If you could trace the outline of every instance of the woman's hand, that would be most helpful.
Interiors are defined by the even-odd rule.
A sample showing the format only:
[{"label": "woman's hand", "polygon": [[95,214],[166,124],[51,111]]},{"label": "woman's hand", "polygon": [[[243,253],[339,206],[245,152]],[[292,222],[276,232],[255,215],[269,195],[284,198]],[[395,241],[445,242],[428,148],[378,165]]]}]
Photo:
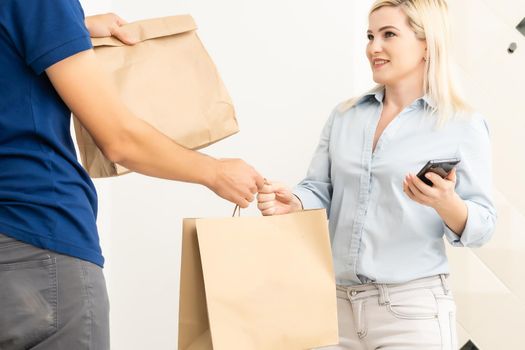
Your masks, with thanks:
[{"label": "woman's hand", "polygon": [[99,15],[91,16],[85,18],[85,24],[92,38],[106,37],[113,36],[121,41],[126,44],[131,45],[135,44],[138,40],[137,38],[132,38],[128,35],[123,32],[120,27],[128,22],[125,21],[117,15],[112,13],[108,13]]},{"label": "woman's hand", "polygon": [[456,179],[456,169],[454,168],[445,179],[438,175],[432,172],[428,172],[425,177],[433,183],[433,186],[427,185],[414,174],[408,174],[405,178],[403,185],[403,189],[409,198],[419,203],[433,208],[437,210],[448,206],[448,204],[456,200],[457,195],[455,191]]},{"label": "woman's hand", "polygon": [[456,169],[454,168],[448,176],[444,179],[432,172],[426,174],[426,176],[433,184],[433,186],[429,186],[413,174],[406,175],[403,185],[403,189],[409,198],[421,204],[434,208],[449,228],[458,235],[461,235],[465,229],[468,217],[468,208],[466,204],[455,191],[456,179]]},{"label": "woman's hand", "polygon": [[293,194],[289,188],[282,184],[278,183],[269,183],[267,182],[259,192],[257,196],[258,204],[258,208],[264,216],[285,214],[302,210],[303,209],[302,204],[298,198]]}]

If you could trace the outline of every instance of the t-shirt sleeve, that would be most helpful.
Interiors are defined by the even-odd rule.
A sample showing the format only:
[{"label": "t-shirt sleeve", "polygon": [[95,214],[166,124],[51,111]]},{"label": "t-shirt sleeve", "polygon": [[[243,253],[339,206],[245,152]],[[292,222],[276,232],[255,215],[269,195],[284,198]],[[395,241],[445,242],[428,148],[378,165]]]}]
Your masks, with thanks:
[{"label": "t-shirt sleeve", "polygon": [[62,60],[77,53],[92,48],[89,33],[84,23],[84,13],[78,0],[2,0],[2,22],[4,29],[11,39],[14,46],[24,60],[37,74],[41,74],[45,69]]}]

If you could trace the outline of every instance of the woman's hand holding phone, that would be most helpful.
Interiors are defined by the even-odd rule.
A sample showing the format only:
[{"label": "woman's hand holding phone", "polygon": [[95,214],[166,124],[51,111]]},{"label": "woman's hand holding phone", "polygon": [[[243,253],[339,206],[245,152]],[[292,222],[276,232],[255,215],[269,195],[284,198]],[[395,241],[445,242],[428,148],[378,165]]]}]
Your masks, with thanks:
[{"label": "woman's hand holding phone", "polygon": [[[403,190],[408,197],[420,204],[431,207],[435,210],[449,228],[458,235],[462,234],[465,228],[468,217],[468,208],[466,203],[455,191],[457,177],[455,165],[460,161],[455,159],[456,163],[448,167],[444,166],[439,170],[438,162],[434,161],[429,162],[419,173],[419,177],[413,174],[408,174],[405,178],[403,184]],[[432,172],[424,169],[433,167],[428,167],[429,163],[434,165]],[[421,177],[430,181],[431,186],[424,182]],[[443,177],[438,174],[446,175]]]},{"label": "woman's hand holding phone", "polygon": [[[433,208],[439,211],[440,209],[445,208],[454,202],[461,200],[455,191],[456,179],[456,170],[455,165],[460,161],[456,159],[454,164],[442,167],[437,166],[433,167],[438,171],[429,170],[432,168],[432,161],[426,164],[417,176],[413,174],[408,174],[405,178],[403,184],[403,190],[408,197],[419,203]],[[438,175],[438,172],[445,176],[445,177]]]}]

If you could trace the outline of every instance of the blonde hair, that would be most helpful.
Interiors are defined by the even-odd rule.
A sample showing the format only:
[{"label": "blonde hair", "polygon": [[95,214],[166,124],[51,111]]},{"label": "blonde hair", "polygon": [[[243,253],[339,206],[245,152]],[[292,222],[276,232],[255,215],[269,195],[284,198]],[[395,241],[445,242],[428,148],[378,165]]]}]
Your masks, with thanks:
[{"label": "blonde hair", "polygon": [[[456,80],[452,70],[451,59],[449,49],[450,44],[448,16],[448,7],[445,0],[376,0],[371,7],[369,14],[385,6],[399,7],[408,18],[409,24],[418,39],[426,41],[427,47],[424,81],[424,92],[434,102],[433,106],[429,106],[428,109],[432,115],[437,115],[439,125],[442,125],[457,113],[466,112],[471,110],[459,92],[456,84]],[[363,95],[344,102],[341,106],[341,110],[349,110]],[[383,89],[383,85],[378,85],[366,94],[374,93]]]}]

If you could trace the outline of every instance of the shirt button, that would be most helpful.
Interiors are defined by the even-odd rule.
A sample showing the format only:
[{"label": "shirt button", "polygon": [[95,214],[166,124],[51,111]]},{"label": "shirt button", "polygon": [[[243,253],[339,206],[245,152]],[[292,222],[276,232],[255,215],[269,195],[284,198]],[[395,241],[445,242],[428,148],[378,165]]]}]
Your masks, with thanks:
[{"label": "shirt button", "polygon": [[351,296],[353,297],[357,295],[357,291],[356,290],[352,290],[350,293]]}]

